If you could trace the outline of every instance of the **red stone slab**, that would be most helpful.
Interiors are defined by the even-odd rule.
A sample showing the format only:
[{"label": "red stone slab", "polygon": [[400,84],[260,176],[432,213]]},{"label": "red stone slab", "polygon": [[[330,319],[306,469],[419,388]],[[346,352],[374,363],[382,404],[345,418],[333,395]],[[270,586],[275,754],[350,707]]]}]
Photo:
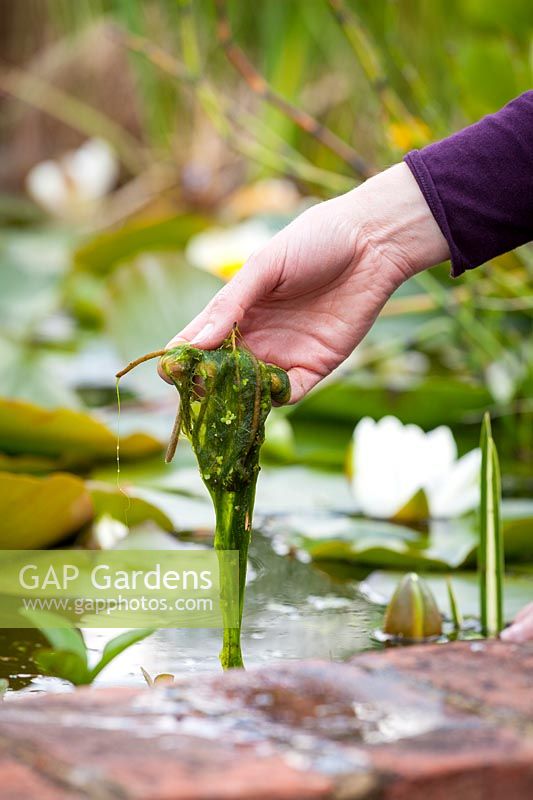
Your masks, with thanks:
[{"label": "red stone slab", "polygon": [[533,646],[510,646],[498,642],[405,648],[360,655],[350,663],[296,662],[214,676],[187,676],[174,687],[162,689],[82,689],[71,693],[9,700],[0,707],[0,800],[97,798],[101,800],[321,800],[377,800],[530,800],[533,796],[532,680]]}]

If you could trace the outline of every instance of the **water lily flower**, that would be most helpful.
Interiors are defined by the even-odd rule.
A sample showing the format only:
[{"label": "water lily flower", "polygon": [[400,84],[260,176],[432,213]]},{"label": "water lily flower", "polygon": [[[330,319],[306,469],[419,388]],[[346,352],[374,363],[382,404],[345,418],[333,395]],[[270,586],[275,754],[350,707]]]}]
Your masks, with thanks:
[{"label": "water lily flower", "polygon": [[107,194],[114,185],[117,179],[119,168],[117,159],[110,145],[102,139],[90,139],[76,150],[65,153],[60,159],[40,162],[31,169],[26,178],[27,191],[36,202],[52,215],[60,217],[75,217],[91,211],[100,199]]},{"label": "water lily flower", "polygon": [[265,223],[259,220],[250,220],[229,228],[214,228],[196,235],[190,240],[186,249],[186,257],[193,266],[212,273],[225,280],[230,280],[253,252],[266,244],[271,238],[273,234],[272,229]]},{"label": "water lily flower", "polygon": [[441,426],[428,433],[415,425],[405,425],[395,417],[387,416],[378,421],[366,417],[359,422],[354,431],[351,459],[352,488],[359,510],[367,516],[407,521],[428,518],[449,518],[459,516],[475,508],[479,503],[479,477],[481,454],[479,448],[457,458],[457,446],[450,428]]}]

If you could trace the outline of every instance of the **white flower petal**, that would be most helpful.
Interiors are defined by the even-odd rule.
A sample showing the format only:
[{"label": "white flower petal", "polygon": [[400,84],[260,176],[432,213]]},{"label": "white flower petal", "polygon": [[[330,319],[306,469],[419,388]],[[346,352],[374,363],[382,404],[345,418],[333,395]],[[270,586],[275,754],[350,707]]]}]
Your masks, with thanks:
[{"label": "white flower petal", "polygon": [[441,477],[439,481],[427,490],[431,518],[447,518],[459,516],[477,507],[479,503],[480,494],[479,483],[480,478],[481,450],[477,448],[466,454],[452,465],[445,475]]},{"label": "white flower petal", "polygon": [[457,448],[451,430],[443,425],[427,434],[417,425],[404,425],[396,418],[388,416],[376,422],[370,418],[363,418],[355,428],[353,436],[353,470],[352,487],[357,506],[368,516],[379,517],[392,517],[412,499],[421,488],[425,490],[428,500],[431,517],[446,517],[457,516],[474,508],[479,501],[479,475],[480,455],[479,450],[473,451],[457,461]]},{"label": "white flower petal", "polygon": [[114,185],[118,176],[118,163],[113,150],[108,143],[101,139],[91,139],[83,144],[80,148],[64,157],[63,161],[64,167],[73,186],[76,198],[80,200],[95,200],[104,196]]},{"label": "white flower petal", "polygon": [[272,233],[268,227],[259,221],[251,221],[226,229],[221,228],[209,230],[199,234],[191,239],[186,249],[186,257],[193,266],[211,272],[218,273],[221,268],[227,265],[242,265],[254,251],[265,245],[272,238]]},{"label": "white flower petal", "polygon": [[31,197],[46,210],[54,214],[62,213],[69,201],[69,190],[63,173],[56,161],[48,160],[38,164],[31,169],[26,178],[26,188]]},{"label": "white flower petal", "polygon": [[391,416],[382,418],[378,423],[369,418],[361,419],[354,432],[353,462],[354,470],[352,485],[357,505],[368,516],[387,518],[392,516],[407,503],[420,487],[419,475],[416,466],[416,452],[423,441],[423,432],[415,426],[403,426],[399,420]]}]

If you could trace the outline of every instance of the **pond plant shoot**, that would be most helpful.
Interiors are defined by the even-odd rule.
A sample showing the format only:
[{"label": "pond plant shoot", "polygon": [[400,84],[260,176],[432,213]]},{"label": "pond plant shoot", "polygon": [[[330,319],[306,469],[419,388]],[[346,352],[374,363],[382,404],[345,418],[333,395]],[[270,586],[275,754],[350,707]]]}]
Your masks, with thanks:
[{"label": "pond plant shoot", "polygon": [[166,460],[171,462],[181,431],[189,438],[197,460],[201,476],[211,496],[216,516],[214,546],[217,551],[236,550],[239,554],[239,598],[231,597],[231,582],[224,579],[224,561],[220,560],[221,603],[223,619],[227,618],[231,604],[238,603],[239,628],[224,624],[223,643],[220,659],[223,669],[243,666],[240,637],[245,588],[248,549],[250,540],[260,451],[265,435],[265,422],[273,403],[284,404],[290,400],[290,385],[287,373],[279,367],[261,361],[244,345],[235,326],[220,347],[214,350],[201,350],[187,343],[168,350],[156,351],[134,361],[117,374],[117,379],[147,359],[159,357],[161,369],[178,389],[180,400],[177,415],[167,452]]}]

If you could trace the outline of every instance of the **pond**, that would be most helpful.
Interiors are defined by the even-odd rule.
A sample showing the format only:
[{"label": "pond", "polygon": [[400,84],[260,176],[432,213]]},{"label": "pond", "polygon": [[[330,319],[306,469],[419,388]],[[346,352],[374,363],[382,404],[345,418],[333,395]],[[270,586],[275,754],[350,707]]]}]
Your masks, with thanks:
[{"label": "pond", "polygon": [[[333,577],[311,563],[305,563],[294,557],[277,554],[269,537],[256,530],[252,540],[242,639],[245,664],[250,667],[272,661],[311,658],[343,660],[362,650],[379,646],[370,635],[381,624],[382,608],[368,601],[359,590],[357,581],[338,576]],[[111,663],[97,679],[98,685],[144,685],[141,666],[151,675],[167,672],[178,675],[190,672],[220,671],[218,656],[221,644],[221,631],[213,629],[162,629],[132,647]],[[8,678],[10,686],[6,698],[13,697],[14,692],[68,691],[71,685],[59,679],[36,675],[30,654],[43,640],[32,630],[0,632],[0,678]],[[84,630],[84,635],[93,655],[100,653],[106,641],[113,636],[113,630]]]}]

